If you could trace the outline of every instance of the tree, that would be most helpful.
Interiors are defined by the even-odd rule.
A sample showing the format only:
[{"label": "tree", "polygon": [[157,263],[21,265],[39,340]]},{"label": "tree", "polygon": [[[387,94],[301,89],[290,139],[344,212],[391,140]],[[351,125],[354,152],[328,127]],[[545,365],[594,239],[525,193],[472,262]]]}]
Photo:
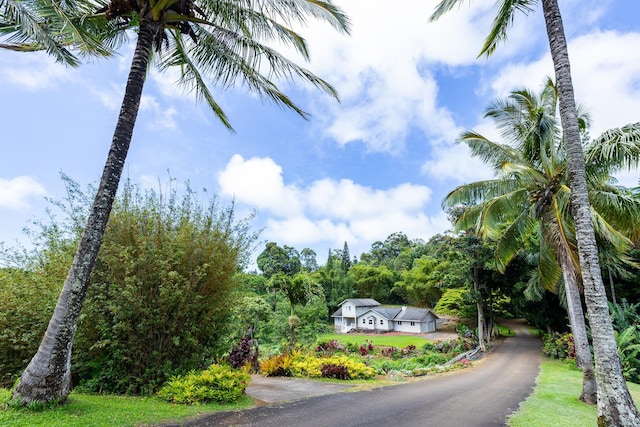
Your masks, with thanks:
[{"label": "tree", "polygon": [[394,285],[399,291],[405,294],[409,304],[421,307],[433,307],[442,294],[438,286],[440,282],[436,273],[439,264],[437,259],[429,256],[425,256],[414,260],[412,269],[401,272],[401,280]]},{"label": "tree", "polygon": [[[541,0],[559,95],[560,114],[567,155],[568,179],[571,190],[571,206],[575,223],[576,235],[586,303],[592,331],[598,394],[598,425],[603,426],[625,425],[630,426],[640,425],[640,415],[634,404],[621,371],[614,333],[609,314],[607,300],[598,259],[598,253],[587,188],[584,156],[580,134],[567,45],[562,19],[557,0]],[[506,40],[508,27],[513,23],[514,14],[519,11],[526,13],[531,11],[537,0],[503,0],[497,2],[499,8],[491,30],[479,55],[491,55],[501,41]],[[430,19],[435,20],[463,1],[461,0],[441,0]]]},{"label": "tree", "polygon": [[[540,233],[536,276],[545,289],[554,289],[562,276],[570,322],[575,341],[578,366],[583,369],[583,391],[580,399],[595,404],[596,387],[591,356],[578,285],[581,278],[573,221],[568,208],[571,190],[566,185],[566,156],[555,114],[557,101],[555,86],[549,79],[539,96],[527,90],[515,90],[508,99],[492,102],[485,115],[494,119],[502,135],[512,145],[495,143],[472,131],[463,133],[460,140],[471,148],[472,153],[492,165],[499,178],[460,186],[448,195],[443,203],[447,208],[461,204],[466,207],[456,220],[456,227],[463,230],[473,226],[486,238],[496,240],[495,260],[502,272],[510,260],[529,245],[529,236]],[[587,164],[592,203],[592,215],[602,241],[606,242],[620,254],[627,251],[631,242],[617,229],[631,230],[625,223],[631,222],[640,210],[640,204],[635,203],[610,184],[611,176],[600,164]],[[585,133],[588,120],[581,116]]]},{"label": "tree", "polygon": [[372,298],[377,300],[382,303],[387,302],[391,293],[395,280],[394,273],[385,266],[373,266],[360,263],[353,266],[350,270],[348,275],[353,281],[357,296],[363,298]]},{"label": "tree", "polygon": [[318,270],[317,257],[316,252],[309,248],[304,248],[300,253],[300,259],[302,266],[302,268],[309,272],[314,272]]},{"label": "tree", "polygon": [[318,297],[323,295],[322,287],[310,273],[299,273],[292,276],[279,272],[271,277],[269,283],[272,289],[282,292],[287,298],[290,304],[291,312],[288,320],[290,335],[289,347],[291,351],[295,344],[295,329],[299,320],[294,309],[298,305],[304,305],[314,296]]},{"label": "tree", "polygon": [[[230,123],[205,82],[209,79],[226,88],[239,81],[258,94],[305,117],[306,113],[282,92],[271,78],[299,78],[336,97],[337,93],[328,83],[283,56],[262,42],[272,40],[294,48],[306,59],[309,52],[304,39],[288,26],[298,23],[304,24],[309,17],[324,20],[340,31],[347,32],[349,24],[345,15],[329,2],[305,0],[290,2],[269,1],[223,2],[204,0],[198,6],[192,1],[141,0],[126,2],[114,0],[100,10],[121,39],[130,34],[137,34],[137,41],[121,108],[108,156],[90,213],[74,259],[53,315],[39,349],[24,372],[13,393],[13,398],[27,404],[32,401],[48,402],[65,400],[70,391],[71,346],[76,332],[77,323],[122,173],[139,107],[145,78],[152,59],[161,71],[176,66],[181,70],[179,84],[194,90],[198,98],[205,101],[225,126],[231,129]],[[126,31],[134,27],[138,28],[136,33]]]},{"label": "tree", "polygon": [[351,260],[350,255],[349,249],[346,241],[345,241],[342,252],[341,257],[341,263],[343,271],[345,275],[347,274],[352,264]]},{"label": "tree", "polygon": [[299,255],[296,249],[288,246],[280,247],[274,242],[270,242],[266,244],[265,250],[258,255],[257,260],[258,268],[263,272],[264,276],[268,279],[274,275],[280,273],[288,276],[292,276],[300,272],[302,266]]}]

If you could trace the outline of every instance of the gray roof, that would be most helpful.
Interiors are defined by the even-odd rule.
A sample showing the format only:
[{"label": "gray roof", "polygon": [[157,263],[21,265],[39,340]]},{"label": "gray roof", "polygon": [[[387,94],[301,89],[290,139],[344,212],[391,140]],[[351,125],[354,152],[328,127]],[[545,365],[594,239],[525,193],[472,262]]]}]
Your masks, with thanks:
[{"label": "gray roof", "polygon": [[378,306],[381,304],[374,299],[368,298],[364,298],[362,299],[347,299],[340,303],[339,306],[342,306],[344,303],[349,302],[353,303],[355,306],[362,307],[362,306],[367,307],[371,307]]},{"label": "gray roof", "polygon": [[331,317],[342,317],[342,308],[339,308],[338,310],[331,315]]},{"label": "gray roof", "polygon": [[381,315],[390,320],[393,320],[394,318],[401,310],[400,308],[380,307],[375,307],[377,308],[373,308],[369,311],[373,311]]},{"label": "gray roof", "polygon": [[437,319],[439,317],[429,309],[425,308],[418,308],[408,307],[405,309],[400,311],[393,320],[398,321],[418,321],[420,322],[426,318],[430,314]]}]

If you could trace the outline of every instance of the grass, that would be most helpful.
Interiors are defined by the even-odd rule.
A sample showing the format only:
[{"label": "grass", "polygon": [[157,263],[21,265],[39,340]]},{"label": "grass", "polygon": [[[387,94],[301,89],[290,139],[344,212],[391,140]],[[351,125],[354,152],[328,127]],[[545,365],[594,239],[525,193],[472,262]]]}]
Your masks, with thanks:
[{"label": "grass", "polygon": [[324,342],[332,340],[336,340],[341,342],[346,345],[351,343],[359,345],[364,345],[368,339],[374,346],[382,346],[402,348],[412,345],[416,346],[416,348],[420,348],[430,341],[423,337],[408,335],[378,335],[356,334],[326,334],[319,337],[317,342]]},{"label": "grass", "polygon": [[[4,427],[115,427],[145,426],[169,422],[176,423],[195,416],[218,411],[243,409],[253,405],[253,399],[245,395],[235,404],[203,404],[195,406],[179,405],[166,403],[155,397],[131,397],[79,394],[72,391],[67,404],[51,409],[36,411],[9,408],[5,410],[0,410],[0,425]],[[6,390],[0,390],[0,403],[8,398],[9,394]]]},{"label": "grass", "polygon": [[[537,384],[533,393],[521,406],[518,412],[509,418],[509,427],[555,427],[559,426],[568,427],[579,427],[596,426],[597,420],[597,410],[596,406],[587,405],[578,400],[582,385],[582,373],[574,367],[559,361],[545,358],[542,363],[540,374],[536,380]],[[628,383],[630,391],[635,402],[640,402],[640,385]]]}]

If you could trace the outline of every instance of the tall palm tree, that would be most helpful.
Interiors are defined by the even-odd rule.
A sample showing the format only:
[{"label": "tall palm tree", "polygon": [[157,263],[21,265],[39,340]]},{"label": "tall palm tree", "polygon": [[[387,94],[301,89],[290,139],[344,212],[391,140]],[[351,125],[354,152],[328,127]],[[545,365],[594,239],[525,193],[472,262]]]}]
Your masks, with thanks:
[{"label": "tall palm tree", "polygon": [[0,49],[4,49],[22,52],[29,52],[43,50],[60,62],[73,66],[78,66],[80,62],[74,51],[82,55],[107,56],[113,53],[109,46],[103,43],[102,28],[97,21],[83,19],[96,9],[96,3],[90,0],[0,0]]},{"label": "tall palm tree", "polygon": [[[508,262],[518,253],[526,249],[530,235],[539,232],[538,271],[535,276],[546,289],[555,288],[559,279],[563,278],[568,313],[575,342],[578,366],[583,369],[583,389],[580,399],[588,403],[596,404],[596,384],[578,285],[581,280],[574,226],[569,210],[570,190],[567,185],[566,172],[566,157],[556,117],[557,91],[550,79],[538,97],[528,90],[514,91],[507,100],[493,102],[485,116],[492,117],[509,145],[497,144],[474,132],[465,132],[460,139],[469,146],[474,154],[493,166],[498,178],[460,186],[449,194],[443,204],[449,208],[461,203],[469,207],[458,219],[456,226],[461,229],[475,227],[483,236],[497,240],[495,256],[498,267],[503,272]],[[592,201],[592,216],[602,241],[607,243],[620,254],[625,254],[632,242],[617,229],[622,228],[633,236],[634,219],[640,212],[640,203],[624,196],[623,192],[609,184],[611,177],[601,163],[589,163],[587,167]],[[580,120],[586,130],[589,118],[580,115]]]},{"label": "tall palm tree", "polygon": [[[640,426],[640,415],[632,400],[622,373],[621,367],[600,269],[594,227],[591,221],[591,213],[587,188],[584,154],[580,134],[566,39],[561,15],[557,0],[497,0],[497,13],[491,30],[479,55],[491,55],[499,43],[506,40],[508,27],[513,23],[515,13],[520,12],[529,13],[538,4],[542,2],[542,6],[559,95],[560,114],[566,148],[569,185],[571,189],[571,206],[575,223],[576,235],[586,303],[592,332],[598,392],[598,425],[602,426],[617,425]],[[437,19],[464,0],[441,0],[431,17],[431,21]]]},{"label": "tall palm tree", "polygon": [[[337,93],[331,85],[269,47],[266,42],[276,42],[295,48],[304,58],[308,58],[308,49],[304,39],[292,29],[293,25],[305,23],[310,17],[324,20],[340,31],[349,32],[348,18],[329,1],[313,0],[202,0],[197,6],[192,0],[113,0],[96,12],[112,24],[113,35],[136,35],[137,42],[119,116],[105,166],[89,216],[70,270],[44,337],[37,352],[22,375],[12,395],[24,404],[33,401],[48,402],[65,400],[70,390],[70,355],[78,318],[121,176],[138,111],[146,75],[150,61],[162,71],[174,66],[181,70],[180,84],[195,91],[198,99],[204,100],[226,127],[232,129],[228,119],[213,97],[208,84],[227,87],[239,82],[251,90],[281,106],[292,109],[304,117],[306,113],[279,89],[275,80],[299,78],[336,97]],[[124,32],[133,27],[137,32]]]}]

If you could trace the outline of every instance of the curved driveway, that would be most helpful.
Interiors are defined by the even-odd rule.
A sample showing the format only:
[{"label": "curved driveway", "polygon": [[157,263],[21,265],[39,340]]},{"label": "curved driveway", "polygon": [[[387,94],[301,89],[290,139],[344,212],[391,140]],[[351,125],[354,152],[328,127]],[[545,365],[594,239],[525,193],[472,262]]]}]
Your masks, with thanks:
[{"label": "curved driveway", "polygon": [[191,421],[184,425],[193,427],[234,426],[276,426],[280,427],[297,426],[311,427],[394,426],[402,427],[421,426],[455,427],[468,426],[504,426],[508,415],[517,410],[519,405],[533,390],[541,359],[541,342],[530,334],[521,322],[508,325],[516,330],[517,335],[504,340],[493,353],[476,366],[444,375],[401,385],[384,387],[366,391],[337,393],[279,404],[273,404],[242,411],[214,413]]}]

